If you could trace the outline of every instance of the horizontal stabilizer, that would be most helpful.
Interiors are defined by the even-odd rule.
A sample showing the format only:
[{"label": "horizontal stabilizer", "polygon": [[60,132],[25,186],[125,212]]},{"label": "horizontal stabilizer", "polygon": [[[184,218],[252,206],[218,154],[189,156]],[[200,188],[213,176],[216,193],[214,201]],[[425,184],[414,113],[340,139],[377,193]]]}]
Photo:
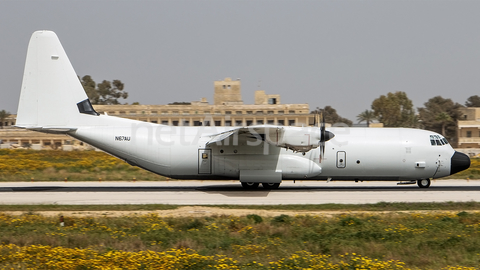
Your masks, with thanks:
[{"label": "horizontal stabilizer", "polygon": [[77,128],[56,127],[50,127],[46,128],[42,127],[20,127],[29,130],[36,131],[45,133],[60,134],[65,134],[65,133],[77,130]]}]

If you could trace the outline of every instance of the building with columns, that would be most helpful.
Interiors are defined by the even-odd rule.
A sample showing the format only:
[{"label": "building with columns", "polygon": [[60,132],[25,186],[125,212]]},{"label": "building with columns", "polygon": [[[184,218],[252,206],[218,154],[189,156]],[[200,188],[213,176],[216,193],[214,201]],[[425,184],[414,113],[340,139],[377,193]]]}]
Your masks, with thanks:
[{"label": "building with columns", "polygon": [[241,83],[239,79],[234,81],[226,77],[223,81],[214,81],[214,104],[209,104],[204,97],[200,101],[184,102],[178,102],[166,105],[94,105],[95,110],[100,113],[154,123],[176,126],[245,126],[261,124],[283,125],[294,126],[306,126],[312,123],[313,118],[308,104],[281,104],[280,99],[280,95],[267,95],[264,90],[255,91],[255,104],[244,104],[242,99],[241,90]]},{"label": "building with columns", "polygon": [[[211,105],[204,97],[200,101],[182,102],[177,102],[165,105],[94,105],[95,110],[99,113],[147,122],[176,126],[245,126],[266,124],[292,126],[307,126],[313,124],[313,117],[310,113],[309,104],[281,104],[280,95],[269,95],[262,90],[255,91],[255,104],[243,104],[240,79],[234,80],[226,77],[224,80],[214,81],[214,101]],[[68,145],[79,145],[80,143],[65,135],[47,134],[13,128],[15,115],[12,115],[5,129],[0,129],[0,138],[3,148],[9,148],[12,144],[16,146],[25,146],[37,148],[56,148]]]},{"label": "building with columns", "polygon": [[461,119],[458,122],[457,136],[458,138],[458,147],[461,148],[469,149],[462,152],[468,152],[472,155],[476,155],[480,153],[480,108],[476,107],[465,107],[460,109],[462,113]]}]

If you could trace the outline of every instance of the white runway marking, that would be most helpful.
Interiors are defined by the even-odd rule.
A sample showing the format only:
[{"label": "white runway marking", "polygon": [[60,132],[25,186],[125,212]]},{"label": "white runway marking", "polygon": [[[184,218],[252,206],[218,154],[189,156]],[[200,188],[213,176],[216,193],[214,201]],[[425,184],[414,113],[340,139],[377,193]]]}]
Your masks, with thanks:
[{"label": "white runway marking", "polygon": [[73,205],[96,204],[166,204],[189,205],[210,205],[221,204],[254,205],[303,204],[325,204],[329,203],[348,204],[357,204],[387,202],[457,202],[480,201],[480,180],[437,180],[432,182],[431,188],[421,189],[415,185],[397,186],[395,182],[340,182],[298,181],[294,184],[291,180],[283,182],[278,190],[265,190],[260,187],[258,190],[248,191],[242,189],[238,181],[177,181],[155,182],[24,182],[0,183],[0,204],[50,204]]}]

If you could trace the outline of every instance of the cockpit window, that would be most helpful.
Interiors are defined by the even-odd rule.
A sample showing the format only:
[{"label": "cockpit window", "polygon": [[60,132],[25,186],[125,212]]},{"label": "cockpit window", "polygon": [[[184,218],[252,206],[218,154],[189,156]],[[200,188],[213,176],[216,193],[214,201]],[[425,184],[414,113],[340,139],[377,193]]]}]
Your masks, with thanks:
[{"label": "cockpit window", "polygon": [[430,135],[430,141],[432,146],[440,145],[447,145],[448,143],[448,142],[444,137],[437,135]]}]

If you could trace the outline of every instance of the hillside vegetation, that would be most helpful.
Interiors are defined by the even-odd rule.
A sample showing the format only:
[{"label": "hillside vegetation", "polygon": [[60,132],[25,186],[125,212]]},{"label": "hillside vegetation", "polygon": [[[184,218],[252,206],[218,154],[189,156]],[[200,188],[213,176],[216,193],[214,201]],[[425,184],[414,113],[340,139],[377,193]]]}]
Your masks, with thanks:
[{"label": "hillside vegetation", "polygon": [[155,214],[114,217],[64,217],[64,226],[60,226],[59,217],[46,217],[32,213],[16,216],[0,213],[0,269],[215,269],[465,269],[480,269],[480,213],[463,212],[417,213],[339,214],[331,216],[298,215],[294,216],[284,215],[265,217],[254,214],[242,216],[172,217],[166,218]]},{"label": "hillside vegetation", "polygon": [[[106,181],[130,181],[134,180],[149,181],[155,181],[168,180],[168,178],[134,167],[119,159],[102,152],[96,151],[66,151],[40,150],[42,151],[20,149],[16,150],[4,149],[0,149],[0,181]],[[449,177],[453,179],[480,179],[480,158],[474,158],[470,160],[472,164],[468,170],[461,172]]]},{"label": "hillside vegetation", "polygon": [[144,181],[153,180],[166,180],[167,178],[152,173],[130,165],[121,160],[103,152],[95,151],[66,151],[44,150],[39,151],[19,149],[15,150],[3,149],[0,152],[0,181],[101,181],[140,180]]}]

